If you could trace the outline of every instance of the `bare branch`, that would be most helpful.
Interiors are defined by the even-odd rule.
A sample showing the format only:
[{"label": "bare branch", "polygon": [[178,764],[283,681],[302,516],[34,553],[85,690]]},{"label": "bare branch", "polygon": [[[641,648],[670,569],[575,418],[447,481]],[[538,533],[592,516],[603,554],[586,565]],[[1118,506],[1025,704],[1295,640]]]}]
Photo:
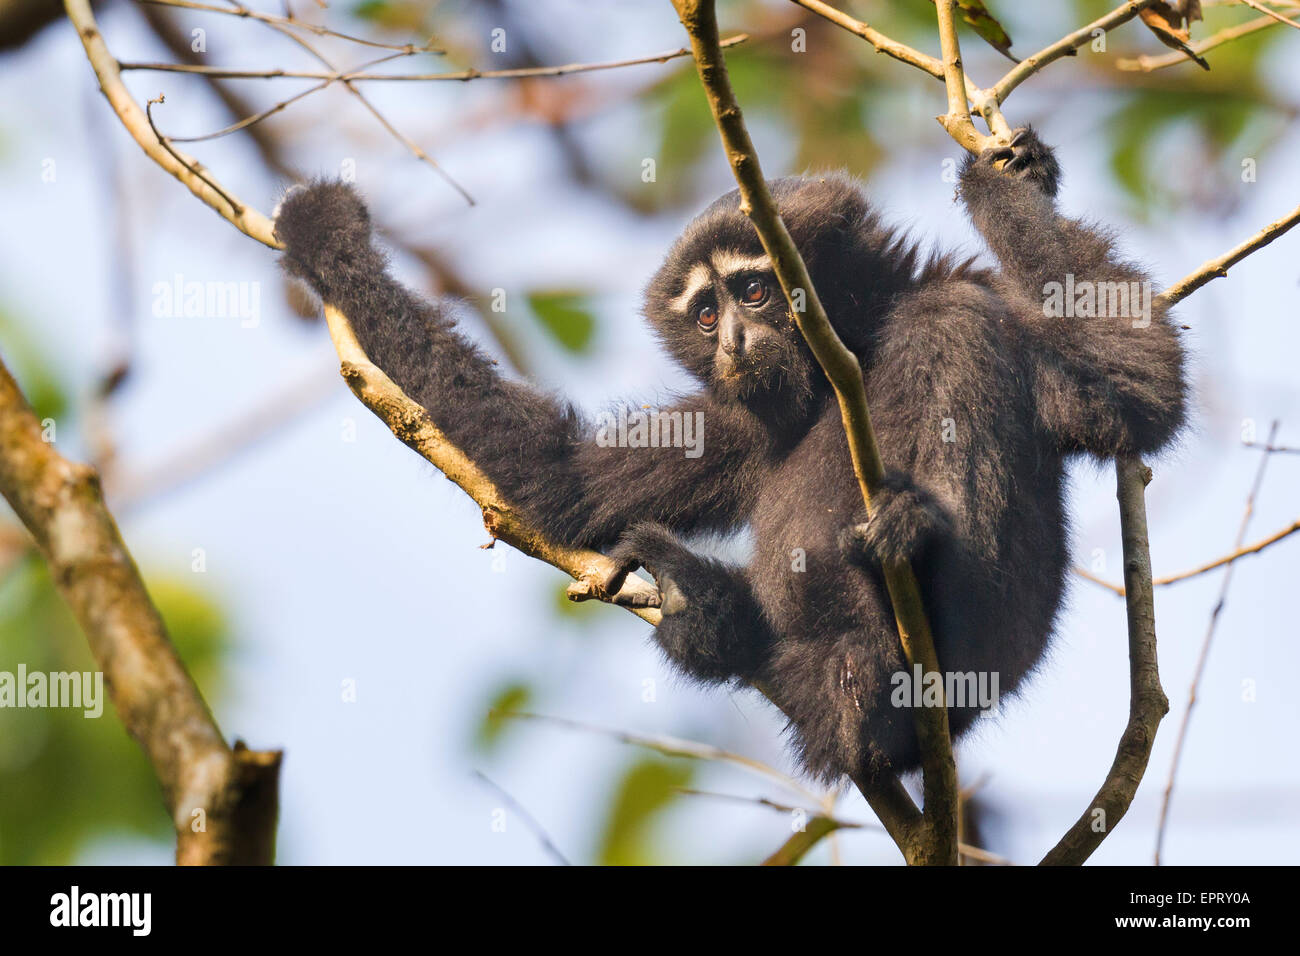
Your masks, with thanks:
[{"label": "bare branch", "polygon": [[971,119],[966,92],[966,79],[962,63],[954,16],[954,0],[935,0],[948,106],[947,114],[936,118],[950,136],[970,152],[977,154],[988,145],[988,137],[981,136],[975,129]]},{"label": "bare branch", "polygon": [[995,84],[992,91],[997,103],[1001,104],[1012,91],[1027,79],[1051,63],[1065,56],[1073,54],[1078,48],[1090,42],[1098,31],[1107,32],[1136,17],[1144,9],[1152,5],[1156,0],[1130,0],[1099,19],[1078,29],[1045,48],[1021,61]]},{"label": "bare branch", "polygon": [[504,789],[480,771],[474,770],[475,776],[491,789],[506,803],[507,807],[515,812],[523,821],[528,829],[532,831],[545,851],[555,859],[561,866],[571,866],[570,862],[558,848],[548,834],[528,811]]},{"label": "bare branch", "polygon": [[269,219],[253,208],[238,201],[229,190],[214,188],[200,163],[178,150],[166,148],[154,131],[145,113],[133,99],[122,82],[116,61],[107,48],[91,10],[89,0],[64,0],[65,10],[77,30],[103,93],[127,131],[151,159],[190,189],[193,194],[247,235],[273,248],[279,248]]},{"label": "bare branch", "polygon": [[299,29],[321,36],[328,36],[366,46],[399,51],[405,53],[430,53],[439,54],[446,52],[432,46],[432,37],[426,45],[402,44],[389,44],[340,32],[290,16],[282,17],[263,13],[251,9],[231,0],[228,7],[216,6],[191,0],[138,0],[140,3],[201,11],[256,20],[271,25],[277,25]]},{"label": "bare branch", "polygon": [[[238,70],[198,64],[178,64],[151,62],[122,62],[118,69],[125,71],[137,70],[196,74],[215,79],[270,79],[283,78],[357,82],[378,81],[419,82],[444,81],[465,82],[482,79],[510,79],[555,77],[617,69],[636,65],[659,64],[690,55],[690,49],[681,49],[629,59],[591,63],[575,63],[551,66],[490,70],[470,69],[452,72],[395,74],[366,72],[364,68],[353,71],[303,71],[279,69],[257,70]],[[722,45],[729,48],[747,42],[748,34],[739,34],[722,41]],[[402,50],[396,55],[403,56],[420,50]],[[161,2],[161,0],[142,0],[142,2]],[[394,58],[390,56],[376,62]]]},{"label": "bare branch", "polygon": [[[391,136],[397,140],[419,160],[430,167],[470,205],[474,205],[474,199],[448,172],[421,147],[398,130],[374,104],[348,78],[339,78],[344,87],[380,124]],[[295,43],[328,69],[332,71],[337,71],[335,64],[317,49],[313,44],[284,26],[273,23],[268,25]]]},{"label": "bare branch", "polygon": [[1238,1],[1264,14],[1277,22],[1300,29],[1300,22],[1288,18],[1261,3],[1256,0],[1240,0]]},{"label": "bare branch", "polygon": [[[1220,45],[1269,27],[1275,26],[1278,22],[1269,16],[1254,19],[1233,27],[1223,29],[1208,37],[1188,45],[1193,53],[1199,55]],[[1145,55],[1134,58],[1121,58],[1116,63],[1117,70],[1149,72],[1159,69],[1191,61],[1191,56],[1178,50],[1170,53],[1154,57]]]},{"label": "bare branch", "polygon": [[[875,30],[866,23],[848,15],[819,0],[791,0],[796,4],[865,40],[877,50],[918,68],[941,81],[946,80],[942,61],[891,39]],[[995,137],[1004,142],[1010,139],[1011,131],[990,91],[981,90],[965,75],[963,81],[967,97],[975,110],[982,115]]]},{"label": "bare branch", "polygon": [[724,763],[740,767],[783,786],[811,800],[817,800],[818,796],[796,779],[761,761],[708,744],[665,735],[650,735],[608,728],[564,718],[521,711],[495,711],[498,716],[546,723],[584,732],[604,735],[626,744],[647,748],[665,756]]},{"label": "bare branch", "polygon": [[1162,292],[1158,298],[1165,306],[1173,306],[1215,278],[1226,276],[1229,269],[1252,253],[1267,245],[1300,223],[1300,205],[1284,217],[1268,225],[1258,233],[1221,256],[1206,262],[1199,268]]},{"label": "bare branch", "polygon": [[944,69],[941,61],[888,37],[861,21],[819,0],[791,0],[796,4],[851,32],[870,43],[877,51],[913,66],[940,80],[944,80]]},{"label": "bare branch", "polygon": [[1150,469],[1135,457],[1122,456],[1116,460],[1117,483],[1124,557],[1130,665],[1130,714],[1108,774],[1089,807],[1042,861],[1041,865],[1080,865],[1088,858],[1125,815],[1145,772],[1157,729],[1168,709],[1168,701],[1159,683],[1153,595],[1144,490],[1151,477]]},{"label": "bare branch", "polygon": [[[1300,530],[1300,520],[1296,520],[1289,525],[1252,544],[1239,547],[1233,551],[1211,561],[1189,570],[1154,579],[1153,585],[1159,587],[1181,582],[1204,574],[1235,562],[1241,558],[1255,554],[1286,538]],[[1112,591],[1122,598],[1125,594],[1125,589],[1090,573],[1077,566],[1074,571],[1077,575],[1093,583]]]},{"label": "bare branch", "polygon": [[[836,392],[855,473],[869,514],[872,508],[871,491],[883,476],[883,467],[870,422],[862,370],[855,355],[839,340],[822,306],[802,258],[780,216],[771,195],[730,84],[719,40],[713,0],[672,0],[680,18],[690,37],[699,75],[742,197],[741,210],[752,222],[790,304],[792,317]],[[947,707],[942,705],[917,709],[917,729],[924,771],[925,809],[925,839],[901,848],[915,851],[909,863],[956,863],[956,772],[949,737]],[[910,666],[919,663],[925,672],[938,672],[939,666],[915,575],[905,562],[887,564],[882,570],[894,608],[903,648]],[[796,307],[796,298],[806,301],[806,312]]]},{"label": "bare branch", "polygon": [[176,652],[112,517],[103,504],[98,477],[93,469],[64,460],[42,436],[42,427],[6,368],[0,363],[0,491],[32,535],[56,587],[79,622],[124,725],[145,751],[161,786],[177,837],[178,864],[269,864],[273,862],[280,752],[252,752],[239,743],[229,748]]},{"label": "bare branch", "polygon": [[[453,445],[433,423],[426,410],[407,396],[364,354],[344,315],[332,306],[326,305],[325,312],[332,339],[341,360],[341,373],[354,394],[391,429],[397,438],[432,463],[482,507],[484,524],[494,539],[502,539],[523,553],[557,567],[584,584],[584,592],[606,598],[600,585],[615,569],[609,558],[597,552],[560,546],[546,539],[540,531],[529,526],[482,472],[460,449]],[[657,608],[648,606],[657,594],[655,586],[635,575],[628,575],[621,591],[610,600],[627,607],[648,622],[658,624],[660,617]]]}]

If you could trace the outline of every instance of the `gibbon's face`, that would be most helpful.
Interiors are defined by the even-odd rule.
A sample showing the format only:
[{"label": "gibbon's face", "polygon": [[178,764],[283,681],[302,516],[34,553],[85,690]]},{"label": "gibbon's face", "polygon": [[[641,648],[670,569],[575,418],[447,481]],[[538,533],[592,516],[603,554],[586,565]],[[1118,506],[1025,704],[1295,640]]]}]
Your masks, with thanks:
[{"label": "gibbon's face", "polygon": [[673,293],[666,303],[667,314],[659,316],[673,325],[670,341],[678,355],[722,396],[742,401],[781,389],[786,375],[801,361],[794,323],[787,302],[765,254],[718,247],[680,273]]},{"label": "gibbon's face", "polygon": [[[797,418],[813,396],[823,377],[791,315],[789,305],[749,219],[740,210],[740,196],[734,191],[719,198],[694,219],[675,242],[646,290],[644,312],[664,344],[679,362],[720,397]],[[871,282],[874,262],[861,253],[858,239],[875,224],[858,186],[846,177],[830,174],[823,177],[776,179],[769,183],[785,223],[807,264],[828,312],[853,311],[866,297],[857,287]]]}]

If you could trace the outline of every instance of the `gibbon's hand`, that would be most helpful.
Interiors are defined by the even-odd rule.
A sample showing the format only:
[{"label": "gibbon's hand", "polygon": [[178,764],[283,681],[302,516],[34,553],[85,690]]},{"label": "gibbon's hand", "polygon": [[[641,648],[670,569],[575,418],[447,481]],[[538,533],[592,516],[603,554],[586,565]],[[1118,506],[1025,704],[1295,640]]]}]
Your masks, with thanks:
[{"label": "gibbon's hand", "polygon": [[659,606],[665,616],[680,612],[687,606],[687,599],[678,583],[689,575],[688,567],[700,561],[667,528],[655,523],[641,522],[625,532],[609,555],[617,567],[604,581],[605,592],[613,596],[621,588],[627,575],[638,567],[644,567],[654,577],[659,593],[658,601],[652,599],[643,606]]},{"label": "gibbon's hand", "polygon": [[887,473],[874,493],[874,514],[841,530],[837,542],[846,559],[857,565],[881,564],[912,559],[928,543],[937,538],[954,534],[952,524],[939,501],[927,491],[916,486],[909,477],[896,472]]},{"label": "gibbon's hand", "polygon": [[340,181],[317,181],[305,186],[292,187],[277,207],[274,228],[274,236],[286,246],[284,265],[290,273],[306,280],[325,298],[336,283],[330,278],[336,274],[350,275],[360,270],[382,270],[384,260],[371,247],[371,223],[367,207],[355,188]]},{"label": "gibbon's hand", "polygon": [[1052,150],[1043,143],[1031,127],[1024,127],[1015,131],[1009,145],[984,150],[979,156],[968,159],[967,166],[978,164],[997,169],[996,162],[1005,161],[1001,173],[1035,184],[1047,197],[1054,198],[1058,192],[1061,175],[1061,168]]}]

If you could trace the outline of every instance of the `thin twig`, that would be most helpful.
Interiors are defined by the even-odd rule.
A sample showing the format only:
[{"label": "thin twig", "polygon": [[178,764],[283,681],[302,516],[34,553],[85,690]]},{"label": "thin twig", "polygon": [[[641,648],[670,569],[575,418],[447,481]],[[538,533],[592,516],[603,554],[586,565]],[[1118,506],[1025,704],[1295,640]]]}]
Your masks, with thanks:
[{"label": "thin twig", "polygon": [[[355,97],[389,134],[404,146],[418,159],[430,167],[471,206],[475,203],[473,197],[421,147],[398,130],[376,106],[347,78],[338,77],[347,91]],[[281,24],[269,23],[270,27],[294,42],[329,70],[338,72],[336,65],[311,43]],[[227,1],[236,5],[235,0]]]},{"label": "thin twig", "polygon": [[761,761],[711,745],[666,735],[649,735],[609,728],[561,717],[514,710],[493,711],[494,716],[512,719],[530,720],[609,737],[619,742],[650,749],[665,756],[728,763],[743,768],[764,778],[778,783],[784,787],[810,800],[818,800],[818,795],[803,785],[799,780]]},{"label": "thin twig", "polygon": [[[886,832],[879,823],[849,821],[835,816],[828,811],[786,804],[761,796],[749,796],[686,788],[680,788],[678,792],[690,796],[699,796],[760,806],[788,814],[799,812],[805,813],[809,819],[822,818],[834,823],[836,829],[876,831]],[[985,849],[964,843],[959,843],[959,853],[963,856],[983,862],[999,865],[1014,866],[1014,862]]]},{"label": "thin twig", "polygon": [[[1192,569],[1154,579],[1153,585],[1159,587],[1179,583],[1233,563],[1241,558],[1255,554],[1286,538],[1300,530],[1300,519],[1252,544],[1240,547],[1229,553]],[[1125,596],[1125,588],[1096,576],[1079,567],[1074,567],[1074,574],[1109,590],[1121,597]]]},{"label": "thin twig", "polygon": [[[620,595],[606,596],[599,586],[614,569],[608,558],[598,552],[558,547],[529,525],[512,508],[476,466],[434,426],[426,411],[403,392],[365,356],[343,315],[327,305],[325,313],[334,344],[341,360],[341,372],[355,395],[390,428],[396,436],[459,485],[482,509],[489,532],[531,557],[541,560],[588,584],[600,600],[636,604],[655,591],[653,585],[638,576],[629,575]],[[184,153],[164,149],[150,128],[147,118],[122,82],[114,58],[103,41],[88,0],[65,0],[65,7],[85,46],[87,57],[105,95],[126,130],[153,161],[189,188],[197,197],[247,236],[275,249],[281,248],[270,219],[254,208],[240,204],[237,214],[225,188],[213,188],[208,180],[195,176]],[[658,625],[661,616],[656,608],[641,607],[629,610],[650,623]]]},{"label": "thin twig", "polygon": [[543,849],[555,859],[561,866],[568,866],[572,865],[554,843],[547,833],[530,813],[503,788],[497,784],[476,768],[474,775],[495,792],[506,803],[507,807],[516,813],[539,841]]},{"label": "thin twig", "polygon": [[166,137],[161,134],[152,118],[152,106],[166,102],[163,93],[146,102],[146,119],[151,130],[164,150],[178,162],[186,165],[188,170],[205,183],[226,201],[234,212],[238,214],[243,212],[241,205],[209,177],[201,165],[195,160],[185,157],[174,148]]},{"label": "thin twig", "polygon": [[1268,444],[1266,445],[1253,442],[1243,442],[1242,445],[1247,448],[1258,448],[1269,453],[1290,454],[1300,454],[1300,447],[1280,446]]},{"label": "thin twig", "polygon": [[1172,306],[1216,278],[1226,276],[1230,268],[1254,252],[1270,243],[1300,223],[1300,205],[1284,217],[1270,224],[1250,238],[1217,258],[1209,260],[1196,270],[1162,292],[1157,298],[1164,306]]},{"label": "thin twig", "polygon": [[[1218,46],[1266,28],[1277,26],[1277,21],[1268,16],[1257,18],[1235,26],[1223,29],[1212,35],[1190,44],[1189,49],[1195,54],[1199,55]],[[1160,56],[1151,56],[1145,55],[1134,58],[1121,58],[1116,63],[1117,70],[1149,72],[1191,61],[1192,57],[1181,51],[1173,51]]]},{"label": "thin twig", "polygon": [[197,162],[180,151],[164,146],[145,113],[134,100],[122,81],[115,58],[109,51],[99,30],[88,0],[64,0],[65,9],[81,40],[102,92],[126,130],[149,157],[163,169],[182,182],[197,197],[247,235],[273,248],[281,246],[274,238],[271,220],[258,211],[240,202],[226,189],[213,186],[211,177],[194,173]]},{"label": "thin twig", "polygon": [[[171,137],[171,142],[198,142],[216,139],[250,127],[282,111],[292,104],[301,100],[332,85],[337,80],[327,79],[274,104],[270,107],[248,116],[216,132],[193,137]],[[353,73],[343,73],[336,79],[343,79],[357,76],[362,69],[406,55],[405,53],[393,53],[381,58],[370,61]]]},{"label": "thin twig", "polygon": [[1024,59],[1009,71],[993,86],[992,91],[997,103],[1001,104],[1012,91],[1027,79],[1054,61],[1071,54],[1080,47],[1094,39],[1096,31],[1108,32],[1138,16],[1143,9],[1152,5],[1156,0],[1133,0],[1122,5],[1099,19],[1076,30],[1040,51]]},{"label": "thin twig", "polygon": [[[447,81],[464,82],[482,79],[515,79],[539,77],[555,77],[617,69],[636,65],[659,64],[690,55],[690,49],[679,49],[630,59],[592,63],[575,63],[551,66],[488,70],[469,69],[451,72],[398,74],[366,72],[365,68],[349,71],[321,71],[274,69],[254,70],[239,70],[199,64],[179,64],[155,62],[121,62],[118,69],[125,71],[151,71],[195,74],[216,79],[274,79],[281,78],[357,82],[382,81],[415,82]],[[749,34],[739,34],[722,41],[722,45],[729,48],[747,42]],[[385,57],[377,62],[424,51],[416,50],[402,50],[393,56]],[[161,0],[142,0],[142,2],[161,2]]]},{"label": "thin twig", "polygon": [[1300,29],[1300,22],[1295,21],[1288,18],[1264,5],[1256,0],[1240,0],[1238,1],[1262,13],[1280,23],[1291,26],[1296,29]]},{"label": "thin twig", "polygon": [[[796,4],[868,42],[878,51],[917,68],[941,81],[945,80],[943,62],[884,35],[867,24],[819,0],[791,0]],[[963,80],[967,96],[974,109],[981,114],[995,137],[1004,142],[1010,139],[1011,131],[990,92],[981,90],[967,75]]]},{"label": "thin twig", "polygon": [[286,26],[307,31],[317,35],[337,38],[361,45],[410,53],[426,53],[441,54],[446,51],[432,47],[432,37],[426,45],[384,43],[336,31],[289,16],[281,17],[256,11],[234,2],[228,7],[216,6],[191,0],[137,0],[141,3],[185,9],[189,9],[256,20],[269,24]]},{"label": "thin twig", "polygon": [[944,80],[943,65],[941,61],[886,36],[867,24],[819,0],[792,0],[795,4],[816,14],[867,41],[879,52],[920,69],[938,79]]},{"label": "thin twig", "polygon": [[[1164,840],[1173,793],[1192,713],[1196,703],[1199,688],[1205,669],[1213,639],[1235,571],[1235,565],[1229,562],[1222,579],[1218,596],[1213,607],[1197,660],[1188,694],[1188,698],[1176,739],[1167,782],[1163,796],[1157,829],[1154,864],[1160,866]],[[1255,476],[1247,496],[1233,548],[1240,549],[1254,511],[1255,502],[1272,456],[1265,452],[1261,457]],[[1268,441],[1271,446],[1279,427],[1279,422],[1275,420],[1271,426]]]}]

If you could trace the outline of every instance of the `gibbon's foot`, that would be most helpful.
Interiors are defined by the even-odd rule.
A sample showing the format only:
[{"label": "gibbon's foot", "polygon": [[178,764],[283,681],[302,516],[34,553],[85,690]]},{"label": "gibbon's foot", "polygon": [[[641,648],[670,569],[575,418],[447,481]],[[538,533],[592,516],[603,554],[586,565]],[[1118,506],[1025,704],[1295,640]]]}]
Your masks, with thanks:
[{"label": "gibbon's foot", "polygon": [[623,534],[609,556],[616,567],[603,584],[607,594],[614,595],[623,585],[626,576],[638,567],[644,567],[654,577],[659,593],[659,602],[648,602],[643,606],[659,606],[665,616],[681,612],[686,606],[686,597],[676,582],[686,576],[687,566],[700,560],[681,544],[674,534],[662,525],[645,522],[635,525]]},{"label": "gibbon's foot", "polygon": [[842,529],[838,536],[838,544],[846,559],[861,566],[866,566],[912,559],[930,541],[953,533],[952,525],[940,502],[928,492],[916,486],[908,477],[894,472],[885,476],[873,494],[874,514]]},{"label": "gibbon's foot", "polygon": [[1002,173],[1036,184],[1048,197],[1055,197],[1059,187],[1061,168],[1051,149],[1043,144],[1031,127],[1024,127],[1015,131],[1012,139],[1008,145],[984,150],[975,162],[991,165],[1006,160],[1001,169]]}]

